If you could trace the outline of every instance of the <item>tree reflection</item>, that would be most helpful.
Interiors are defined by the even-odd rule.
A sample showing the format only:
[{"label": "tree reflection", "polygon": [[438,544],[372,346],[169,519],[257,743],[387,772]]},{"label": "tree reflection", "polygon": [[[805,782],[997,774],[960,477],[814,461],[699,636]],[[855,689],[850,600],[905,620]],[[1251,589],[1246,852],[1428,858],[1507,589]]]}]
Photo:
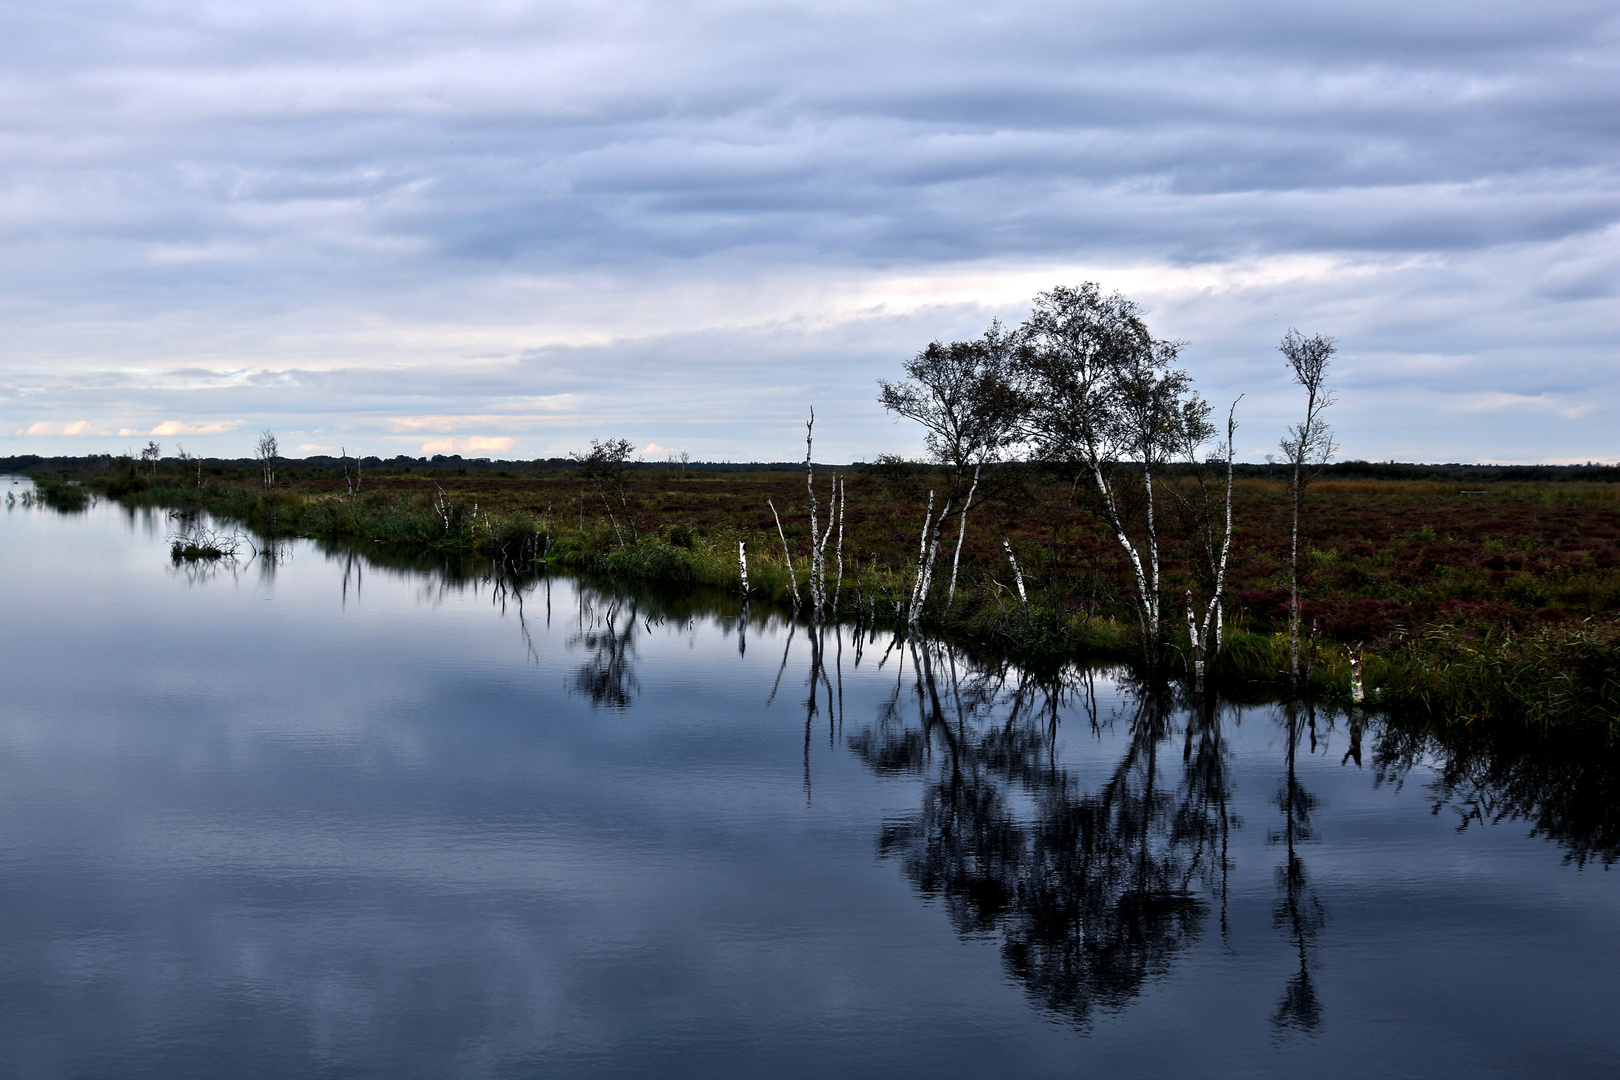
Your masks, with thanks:
[{"label": "tree reflection", "polygon": [[600,609],[597,601],[581,589],[578,594],[579,603],[578,630],[566,642],[568,649],[584,648],[588,656],[575,671],[572,682],[573,689],[589,698],[593,707],[625,708],[630,705],[639,686],[634,669],[639,612],[637,602],[615,596]]},{"label": "tree reflection", "polygon": [[1271,838],[1285,844],[1285,860],[1275,873],[1279,896],[1273,908],[1273,925],[1286,931],[1298,958],[1298,969],[1289,979],[1271,1022],[1280,1030],[1314,1031],[1321,1023],[1322,1009],[1312,976],[1316,940],[1325,922],[1325,910],[1309,877],[1299,846],[1314,838],[1312,815],[1319,801],[1299,781],[1296,766],[1297,746],[1307,726],[1315,745],[1315,714],[1312,706],[1304,723],[1298,705],[1290,701],[1284,709],[1288,733],[1285,782],[1278,794],[1278,804],[1284,815],[1283,828]]},{"label": "tree reflection", "polygon": [[1609,867],[1620,857],[1620,756],[1602,731],[1547,732],[1526,736],[1513,734],[1477,734],[1465,729],[1434,730],[1389,724],[1381,728],[1372,758],[1379,783],[1400,783],[1415,770],[1435,770],[1428,787],[1432,812],[1452,811],[1459,831],[1478,825],[1525,822],[1531,835],[1544,837],[1563,847],[1566,861],[1582,868],[1590,863]]},{"label": "tree reflection", "polygon": [[1061,716],[1077,707],[1099,728],[1090,682],[1076,673],[1044,682],[1000,667],[962,677],[952,650],[912,640],[910,694],[900,684],[876,724],[849,739],[851,748],[878,773],[904,772],[928,777],[921,810],[910,819],[886,824],[878,843],[881,855],[899,860],[908,879],[927,897],[940,899],[959,933],[1000,936],[1002,961],[1036,1002],[1084,1028],[1098,1011],[1123,1008],[1197,939],[1209,912],[1203,889],[1224,890],[1226,836],[1235,823],[1230,813],[1229,759],[1213,704],[1187,722],[1179,785],[1162,776],[1161,750],[1174,733],[1164,698],[1141,693],[1123,718],[1129,736],[1124,755],[1104,781],[1091,791],[1054,758]]}]

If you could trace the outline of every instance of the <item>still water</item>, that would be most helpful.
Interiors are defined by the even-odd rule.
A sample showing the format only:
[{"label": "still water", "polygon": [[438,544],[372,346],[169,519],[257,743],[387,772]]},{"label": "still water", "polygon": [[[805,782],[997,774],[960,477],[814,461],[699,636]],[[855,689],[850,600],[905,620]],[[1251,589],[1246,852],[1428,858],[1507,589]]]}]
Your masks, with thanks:
[{"label": "still water", "polygon": [[472,571],[388,565],[306,543],[209,571],[170,565],[168,516],[99,504],[75,516],[16,503],[0,517],[0,1077],[1270,1076],[1569,1077],[1620,1076],[1620,898],[1611,764],[1591,757],[1541,764],[1447,751],[1367,719],[1277,706],[1153,701],[1107,671],[1043,681],[981,665],[943,645],[799,626],[727,603],[628,595],[559,578],[510,585]]}]

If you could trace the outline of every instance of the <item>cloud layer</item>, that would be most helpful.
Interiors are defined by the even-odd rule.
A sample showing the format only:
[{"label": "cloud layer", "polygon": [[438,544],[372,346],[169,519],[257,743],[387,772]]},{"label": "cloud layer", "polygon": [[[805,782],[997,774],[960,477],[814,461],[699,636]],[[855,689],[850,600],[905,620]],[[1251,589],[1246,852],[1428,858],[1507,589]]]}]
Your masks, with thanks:
[{"label": "cloud layer", "polygon": [[1620,191],[1614,99],[1620,19],[1600,3],[1362,5],[1336,12],[1290,5],[842,4],[285,4],[249,10],[196,3],[7,5],[0,35],[0,313],[9,332],[0,364],[0,443],[6,451],[123,448],[123,431],[188,436],[205,452],[238,453],[267,425],[289,445],[356,444],[379,454],[497,446],[514,455],[556,454],[611,433],[705,457],[788,458],[806,405],[815,403],[829,458],[920,448],[875,408],[872,382],[932,338],[974,334],[994,315],[1016,322],[1037,290],[1089,276],[1140,298],[1160,333],[1190,340],[1187,363],[1212,398],[1245,393],[1247,453],[1269,450],[1293,406],[1273,345],[1289,324],[1340,338],[1338,425],[1346,454],[1370,457],[1521,460],[1620,457],[1613,410],[1620,397]]}]

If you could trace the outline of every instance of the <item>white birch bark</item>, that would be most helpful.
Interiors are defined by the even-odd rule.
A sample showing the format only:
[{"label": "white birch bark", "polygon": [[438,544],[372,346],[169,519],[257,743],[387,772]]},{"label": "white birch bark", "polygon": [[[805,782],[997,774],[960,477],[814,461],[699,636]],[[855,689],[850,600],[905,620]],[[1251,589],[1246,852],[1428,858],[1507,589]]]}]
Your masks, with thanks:
[{"label": "white birch bark", "polygon": [[1016,559],[1008,539],[1004,538],[1003,545],[1012,568],[1021,603],[1027,606],[1028,602],[1024,579],[1019,565]]},{"label": "white birch bark", "polygon": [[1232,501],[1234,477],[1234,464],[1235,408],[1242,395],[1229,408],[1227,451],[1228,455],[1228,470],[1225,498],[1225,516],[1223,537],[1212,596],[1206,608],[1200,641],[1209,641],[1212,619],[1214,624],[1213,654],[1219,655],[1223,644],[1223,630],[1221,614],[1224,583],[1232,536]]},{"label": "white birch bark", "polygon": [[843,564],[842,549],[844,533],[845,511],[845,506],[847,499],[847,478],[839,478],[838,483],[838,534],[836,551],[837,569],[837,576],[833,599],[833,613],[837,613],[841,592],[841,586],[843,574]]},{"label": "white birch bark", "polygon": [[1190,588],[1186,593],[1186,617],[1195,675],[1195,691],[1202,691],[1203,687],[1205,667],[1205,653],[1196,618],[1193,596]]},{"label": "white birch bark", "polygon": [[1150,602],[1147,579],[1139,553],[1126,534],[1117,507],[1111,488],[1103,474],[1098,459],[1094,456],[1090,462],[1095,481],[1104,500],[1108,520],[1129,560],[1137,583],[1140,596],[1137,615],[1143,631],[1149,641],[1157,639],[1159,630],[1157,606]]},{"label": "white birch bark", "polygon": [[919,556],[907,614],[908,623],[915,624],[920,617],[918,598],[918,590],[923,581],[924,563],[927,556],[928,539],[933,515],[934,491],[930,489],[928,507],[920,539]]},{"label": "white birch bark", "polygon": [[794,606],[797,608],[800,600],[796,575],[791,555],[779,517],[772,501],[768,498],[767,503],[772,510],[784,551],[784,559],[790,574]]},{"label": "white birch bark", "polygon": [[949,514],[952,500],[948,498],[939,515],[935,520],[920,589],[920,604],[917,610],[919,616],[931,590],[932,575],[936,562],[943,523]]},{"label": "white birch bark", "polygon": [[1147,542],[1149,554],[1150,586],[1153,593],[1148,601],[1153,609],[1150,625],[1157,626],[1160,614],[1160,564],[1156,533],[1152,477],[1148,448],[1144,445],[1143,452],[1144,463],[1143,471],[1146,505]]},{"label": "white birch bark", "polygon": [[819,590],[821,608],[827,607],[830,599],[825,588],[826,567],[825,562],[825,549],[831,538],[836,522],[836,513],[839,476],[835,473],[833,479],[829,503],[829,518],[825,532],[818,540],[812,532],[812,540],[816,547],[816,560],[820,581]]},{"label": "white birch bark", "polygon": [[807,425],[807,453],[806,457],[808,506],[809,510],[811,552],[808,573],[811,605],[818,611],[822,605],[820,585],[820,554],[817,543],[819,534],[817,518],[817,502],[814,490],[814,479],[812,458],[814,413],[812,407]]},{"label": "white birch bark", "polygon": [[960,558],[964,540],[968,513],[972,507],[982,464],[976,465],[973,481],[967,499],[962,508],[959,535],[954,555],[946,608],[949,609],[954,600],[954,593],[957,583]]},{"label": "white birch bark", "polygon": [[745,545],[744,541],[738,540],[738,553],[741,583],[743,594],[746,596],[750,590]]},{"label": "white birch bark", "polygon": [[1295,459],[1292,484],[1292,515],[1290,561],[1290,600],[1289,637],[1291,677],[1296,686],[1299,680],[1299,596],[1298,573],[1298,542],[1301,499],[1301,481],[1302,461]]}]

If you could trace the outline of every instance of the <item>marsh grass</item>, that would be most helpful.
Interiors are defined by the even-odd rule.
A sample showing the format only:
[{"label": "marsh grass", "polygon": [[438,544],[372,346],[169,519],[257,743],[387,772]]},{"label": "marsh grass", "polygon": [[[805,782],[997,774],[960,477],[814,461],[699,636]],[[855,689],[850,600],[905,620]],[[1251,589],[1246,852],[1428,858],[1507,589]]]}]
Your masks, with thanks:
[{"label": "marsh grass", "polygon": [[[1308,650],[1309,693],[1326,700],[1348,699],[1347,647],[1364,643],[1369,706],[1443,718],[1447,724],[1502,724],[1540,730],[1573,725],[1620,732],[1620,676],[1615,663],[1620,595],[1620,485],[1491,483],[1482,495],[1462,495],[1459,484],[1425,481],[1353,481],[1324,478],[1314,485],[1308,506],[1305,617],[1322,631]],[[202,510],[270,537],[300,535],[448,559],[487,558],[524,571],[554,568],[605,580],[742,595],[736,543],[748,545],[750,603],[809,615],[804,591],[806,523],[783,514],[801,588],[797,596],[765,498],[785,508],[803,501],[802,472],[678,479],[645,473],[629,499],[642,528],[640,543],[622,546],[576,477],[563,470],[515,477],[367,473],[369,490],[353,497],[317,469],[269,494],[247,479],[216,475],[204,483],[116,466],[87,483],[128,503]],[[966,540],[962,583],[948,608],[940,591],[928,604],[922,629],[1036,668],[1079,659],[1130,663],[1139,651],[1128,614],[1130,584],[1078,489],[1031,472],[980,511]],[[1228,692],[1281,692],[1286,684],[1286,502],[1277,484],[1249,477],[1236,486],[1237,522],[1223,653],[1210,663],[1210,679]],[[915,532],[931,475],[910,466],[898,480],[880,467],[851,477],[846,575],[825,618],[900,627],[915,565]],[[1172,528],[1164,538],[1170,596],[1196,584]],[[1009,537],[1028,578],[1029,604],[1017,601],[1000,543]],[[1171,632],[1167,676],[1183,674],[1185,630]]]},{"label": "marsh grass", "polygon": [[38,501],[60,512],[71,513],[83,511],[89,504],[92,494],[82,483],[60,477],[48,476],[35,479],[35,496]]}]

